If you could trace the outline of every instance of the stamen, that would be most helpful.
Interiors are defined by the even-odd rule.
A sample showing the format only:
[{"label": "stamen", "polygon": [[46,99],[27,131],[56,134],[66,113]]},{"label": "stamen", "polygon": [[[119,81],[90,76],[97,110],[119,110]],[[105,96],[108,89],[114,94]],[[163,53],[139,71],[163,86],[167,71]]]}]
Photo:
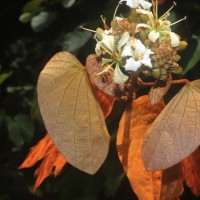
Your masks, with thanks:
[{"label": "stamen", "polygon": [[103,23],[105,29],[108,30],[110,29],[106,23],[106,19],[102,16],[104,15],[102,15],[100,16]]},{"label": "stamen", "polygon": [[164,18],[168,15],[169,15],[169,12],[177,5],[174,1],[173,3],[173,7],[172,5],[171,8],[164,13],[158,20],[162,20]]},{"label": "stamen", "polygon": [[172,26],[176,24],[181,22],[182,21],[186,20],[187,18],[187,16],[185,16],[185,17],[171,24],[170,26]]},{"label": "stamen", "polygon": [[96,42],[99,43],[100,43],[101,48],[105,50],[107,54],[108,53],[111,57],[112,53],[113,52],[111,52],[102,45],[101,44],[96,38]]},{"label": "stamen", "polygon": [[113,19],[117,16],[116,15],[118,9],[120,5],[120,4],[119,2],[114,12]]},{"label": "stamen", "polygon": [[87,31],[96,33],[97,32],[91,29],[86,28],[82,26],[79,27],[79,28]]},{"label": "stamen", "polygon": [[112,67],[113,63],[114,65],[116,61],[113,62],[100,72],[96,74],[99,75],[100,75],[105,72],[111,67]]},{"label": "stamen", "polygon": [[156,21],[158,18],[158,0],[156,0]]}]

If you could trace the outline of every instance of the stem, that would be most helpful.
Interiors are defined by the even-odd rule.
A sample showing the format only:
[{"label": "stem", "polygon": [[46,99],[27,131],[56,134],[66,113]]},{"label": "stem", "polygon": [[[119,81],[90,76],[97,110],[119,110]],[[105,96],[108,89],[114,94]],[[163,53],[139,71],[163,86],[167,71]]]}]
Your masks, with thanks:
[{"label": "stem", "polygon": [[[171,84],[180,84],[184,83],[188,86],[191,84],[189,80],[187,79],[180,79],[178,80],[172,80]],[[154,86],[156,82],[142,82],[141,85],[143,87],[149,87]]]},{"label": "stem", "polygon": [[172,83],[173,84],[179,84],[184,83],[188,86],[191,85],[190,81],[188,79],[181,79],[177,80],[173,80]]}]

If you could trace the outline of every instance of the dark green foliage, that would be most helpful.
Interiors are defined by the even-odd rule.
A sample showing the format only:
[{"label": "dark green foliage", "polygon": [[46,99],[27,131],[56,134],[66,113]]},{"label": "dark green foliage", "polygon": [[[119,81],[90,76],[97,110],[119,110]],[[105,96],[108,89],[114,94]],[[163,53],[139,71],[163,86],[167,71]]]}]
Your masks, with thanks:
[{"label": "dark green foliage", "polygon": [[[17,170],[18,167],[25,158],[29,148],[37,143],[46,133],[42,122],[37,103],[36,87],[38,76],[41,70],[52,55],[59,51],[65,50],[74,53],[84,63],[87,55],[94,53],[95,42],[92,38],[92,34],[81,30],[77,27],[81,25],[95,30],[98,27],[102,27],[100,16],[102,14],[107,17],[108,24],[112,18],[115,7],[118,1],[114,0],[48,0],[33,0],[29,1],[21,0],[16,1],[12,0],[3,1],[0,7],[1,39],[0,70],[0,178],[0,200],[21,200],[26,199],[51,200],[56,199],[63,200],[67,199],[74,200],[131,200],[136,199],[124,174],[116,153],[115,144],[115,139],[112,139],[110,151],[106,161],[100,170],[93,176],[88,175],[75,169],[69,165],[65,167],[62,173],[56,179],[49,177],[41,186],[35,196],[31,192],[34,183],[33,170],[36,168],[22,171]],[[187,21],[179,24],[175,27],[178,34],[182,35],[182,39],[187,41],[189,45],[188,49],[181,53],[182,57],[180,65],[186,67],[184,76],[190,80],[196,79],[200,77],[199,63],[200,11],[199,0],[181,1],[177,1],[178,6],[174,9],[173,18],[178,19],[186,15],[188,16]],[[115,138],[118,123],[121,112],[117,112],[117,118],[115,114],[108,119],[110,134]],[[183,200],[195,198],[191,196],[187,188],[182,198]],[[164,12],[172,3],[170,0],[165,5],[161,6],[159,12]],[[127,12],[122,5],[118,12],[126,15]],[[193,40],[192,35],[196,35],[197,39]],[[116,112],[117,108],[112,111]]]}]

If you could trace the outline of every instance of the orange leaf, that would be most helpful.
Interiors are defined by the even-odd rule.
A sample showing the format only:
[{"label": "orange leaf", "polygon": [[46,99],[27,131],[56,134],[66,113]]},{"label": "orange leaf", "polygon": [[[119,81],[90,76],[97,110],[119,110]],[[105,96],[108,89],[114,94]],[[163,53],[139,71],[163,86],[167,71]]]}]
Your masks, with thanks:
[{"label": "orange leaf", "polygon": [[184,172],[184,176],[186,183],[191,189],[194,194],[198,196],[200,196],[200,147],[198,147],[197,150],[192,153],[192,154],[182,161]]},{"label": "orange leaf", "polygon": [[144,135],[148,128],[164,107],[164,103],[160,101],[158,104],[150,105],[148,96],[142,96],[127,105],[126,109],[121,119],[117,136],[117,147],[119,158],[122,163],[125,172],[129,179],[131,185],[134,191],[140,200],[150,200],[159,199],[160,195],[161,185],[161,178],[162,174],[161,171],[147,172],[145,168],[142,160],[141,153]]},{"label": "orange leaf", "polygon": [[60,152],[54,147],[56,146],[52,146],[50,150],[45,157],[41,164],[36,170],[35,172],[36,180],[33,191],[34,193],[36,190],[46,177],[48,177],[55,166],[54,175],[56,177],[62,169],[66,163],[67,162]]},{"label": "orange leaf", "polygon": [[161,101],[153,105],[150,104],[148,96],[142,96],[127,105],[126,109],[121,119],[117,136],[117,147],[119,158],[123,166],[125,172],[129,179],[131,185],[134,191],[140,200],[170,200],[174,199],[180,195],[183,192],[182,179],[181,175],[182,173],[180,166],[175,166],[166,170],[162,171],[158,171],[150,172],[146,171],[142,158],[142,149],[143,141],[145,133],[162,110],[164,107],[164,103]]},{"label": "orange leaf", "polygon": [[[96,85],[95,86],[93,82],[92,85],[94,89],[96,96],[97,99],[100,105],[104,118],[105,118],[109,115],[112,110],[113,106],[114,103],[116,98],[111,96],[107,95],[100,90]],[[92,80],[91,81],[92,83]]]},{"label": "orange leaf", "polygon": [[38,142],[35,146],[30,149],[30,151],[25,160],[20,166],[19,169],[28,168],[33,166],[34,165],[40,160],[46,156],[46,155],[52,147],[53,143],[48,134],[46,134],[46,136]]},{"label": "orange leaf", "polygon": [[19,168],[19,169],[28,168],[32,166],[37,162],[43,158],[44,158],[42,162],[38,168],[36,169],[35,174],[37,176],[33,191],[34,193],[36,190],[45,178],[50,175],[51,171],[55,166],[54,175],[55,176],[59,175],[58,174],[62,169],[66,163],[67,162],[65,158],[62,155],[56,148],[53,143],[48,134],[44,137],[44,138],[39,141],[34,147],[32,147],[27,157],[24,162],[23,162]]}]

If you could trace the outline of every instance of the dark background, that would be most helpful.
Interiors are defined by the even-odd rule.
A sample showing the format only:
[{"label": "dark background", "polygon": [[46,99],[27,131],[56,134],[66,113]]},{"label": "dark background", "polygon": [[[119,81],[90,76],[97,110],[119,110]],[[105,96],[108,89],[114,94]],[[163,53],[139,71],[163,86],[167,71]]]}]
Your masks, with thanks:
[{"label": "dark background", "polygon": [[[119,119],[123,110],[123,105],[120,110],[114,109],[115,113],[110,116],[107,121],[109,131],[112,137],[109,154],[105,162],[99,171],[93,176],[88,175],[74,168],[68,164],[59,176],[55,180],[52,175],[46,179],[39,188],[35,196],[31,193],[34,182],[34,171],[37,166],[30,169],[22,170],[17,170],[18,167],[25,158],[30,147],[36,144],[46,133],[39,111],[37,103],[36,86],[38,76],[47,61],[57,52],[64,50],[71,52],[84,64],[86,57],[90,54],[94,53],[95,42],[89,32],[81,31],[78,27],[82,25],[88,28],[95,30],[98,26],[103,27],[99,16],[102,14],[107,18],[108,25],[112,17],[118,0],[76,0],[74,4],[66,8],[70,0],[34,0],[35,3],[23,0],[7,0],[1,2],[0,11],[0,124],[0,200],[20,200],[27,199],[50,200],[54,199],[65,200],[112,200],[130,200],[137,199],[133,192],[127,179],[123,174],[123,169],[118,159],[115,147],[115,139]],[[191,80],[200,79],[200,73],[199,65],[200,55],[200,7],[199,0],[178,0],[176,6],[170,16],[173,22],[187,15],[187,20],[173,27],[173,31],[177,32],[181,37],[189,43],[189,47],[183,52],[181,52],[182,59],[179,63],[187,72],[182,76]],[[189,189],[185,186],[185,191],[180,200],[199,199],[191,194]],[[160,15],[172,5],[172,1],[164,0],[159,9]],[[165,100],[169,100],[177,90],[176,88],[171,88]],[[122,6],[118,12],[126,14],[129,10]],[[40,12],[44,12],[48,17],[44,17]]]}]

